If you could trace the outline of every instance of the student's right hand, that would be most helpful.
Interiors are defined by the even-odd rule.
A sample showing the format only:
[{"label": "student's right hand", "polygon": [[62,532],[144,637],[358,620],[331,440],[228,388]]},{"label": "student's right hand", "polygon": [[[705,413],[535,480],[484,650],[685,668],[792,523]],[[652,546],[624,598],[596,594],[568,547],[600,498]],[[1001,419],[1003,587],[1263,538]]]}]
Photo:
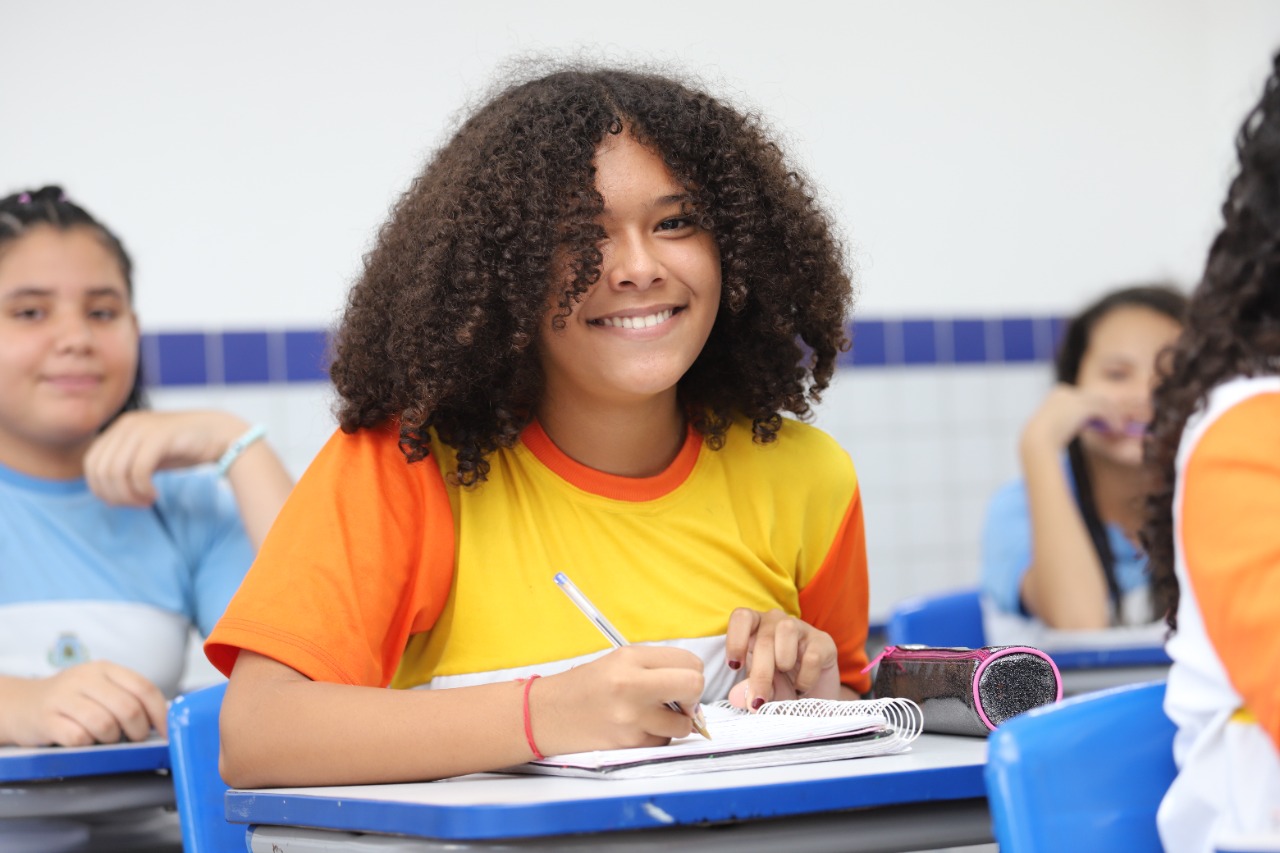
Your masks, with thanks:
[{"label": "student's right hand", "polygon": [[10,684],[17,701],[5,711],[11,741],[20,746],[84,746],[96,743],[115,743],[122,740],[139,741],[149,736],[153,729],[166,736],[167,702],[160,690],[143,676],[127,668],[105,661],[93,661],[74,666],[46,678],[17,680],[21,685]]},{"label": "student's right hand", "polygon": [[1091,422],[1114,434],[1122,434],[1139,413],[1135,401],[1122,400],[1094,391],[1084,389],[1060,382],[1047,396],[1028,421],[1021,436],[1024,450],[1029,446],[1060,452]]},{"label": "student's right hand", "polygon": [[704,687],[702,660],[688,651],[671,647],[628,646],[561,674],[540,679],[530,687],[530,710],[535,742],[544,754],[619,748],[663,745],[673,738],[688,736],[692,730],[691,718],[664,707],[665,702],[674,701],[690,711],[700,700]]}]

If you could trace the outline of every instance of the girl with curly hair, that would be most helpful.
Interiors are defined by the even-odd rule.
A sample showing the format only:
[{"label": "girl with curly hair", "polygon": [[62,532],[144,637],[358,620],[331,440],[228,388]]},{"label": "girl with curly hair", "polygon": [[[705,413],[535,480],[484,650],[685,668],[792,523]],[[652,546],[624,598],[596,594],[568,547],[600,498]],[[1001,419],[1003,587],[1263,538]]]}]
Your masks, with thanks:
[{"label": "girl with curly hair", "polygon": [[[792,696],[853,697],[865,689],[866,573],[861,504],[851,461],[830,437],[782,413],[804,418],[831,378],[851,303],[851,283],[828,219],[756,117],[665,77],[616,69],[567,69],[510,85],[480,107],[433,157],[396,206],[349,297],[332,374],[340,395],[340,428],[304,476],[241,591],[205,648],[230,679],[222,715],[224,776],[237,786],[348,783],[434,778],[519,764],[536,755],[659,743],[691,733],[691,718],[664,706],[725,698],[747,707]],[[613,652],[552,581],[563,569],[634,645]]]},{"label": "girl with curly hair", "polygon": [[1169,348],[1181,330],[1187,299],[1172,286],[1152,284],[1114,290],[1095,301],[1069,322],[1056,358],[1056,384],[1026,423],[1018,451],[1024,477],[1003,487],[991,501],[982,539],[982,575],[988,638],[995,643],[1053,643],[1052,632],[1140,625],[1153,622],[1145,557],[1138,543],[1150,478],[1142,463],[1143,437],[1151,417],[1151,393],[1155,382],[1158,356]]},{"label": "girl with curly hair", "polygon": [[237,442],[257,433],[235,415],[218,411],[154,412],[143,408],[139,328],[133,308],[132,263],[120,239],[55,185],[0,198],[0,744],[69,746],[142,739],[165,728],[165,696],[177,692],[190,628],[208,633],[242,578],[293,482],[265,441]]},{"label": "girl with curly hair", "polygon": [[1240,167],[1223,206],[1224,225],[1211,246],[1204,275],[1192,297],[1187,325],[1155,397],[1156,414],[1150,457],[1160,477],[1145,533],[1158,598],[1175,632],[1166,646],[1173,660],[1164,708],[1178,727],[1173,753],[1180,772],[1160,808],[1159,821],[1164,848],[1175,853],[1224,849],[1236,833],[1280,832],[1280,694],[1275,669],[1280,657],[1280,538],[1275,521],[1280,515],[1280,54],[1276,55],[1260,101],[1249,113],[1235,141]]}]

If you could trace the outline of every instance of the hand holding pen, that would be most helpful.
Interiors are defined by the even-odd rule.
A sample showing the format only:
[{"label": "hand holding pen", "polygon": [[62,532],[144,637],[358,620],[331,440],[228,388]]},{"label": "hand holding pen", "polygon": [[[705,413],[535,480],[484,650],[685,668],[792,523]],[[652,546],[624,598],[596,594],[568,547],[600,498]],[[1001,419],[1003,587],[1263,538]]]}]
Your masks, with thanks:
[{"label": "hand holding pen", "polygon": [[[615,648],[627,647],[629,644],[607,619],[581,592],[564,573],[556,573],[554,581],[587,618],[594,624]],[[695,706],[692,713],[686,712],[677,702],[665,702],[668,708],[680,714],[691,718],[694,730],[706,738],[710,738],[700,706]]]}]

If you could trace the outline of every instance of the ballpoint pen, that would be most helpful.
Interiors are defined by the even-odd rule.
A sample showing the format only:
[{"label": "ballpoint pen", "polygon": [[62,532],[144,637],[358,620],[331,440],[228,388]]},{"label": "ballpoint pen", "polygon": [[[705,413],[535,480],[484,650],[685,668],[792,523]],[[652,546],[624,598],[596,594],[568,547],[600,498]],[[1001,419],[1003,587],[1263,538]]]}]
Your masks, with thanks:
[{"label": "ballpoint pen", "polygon": [[[587,618],[596,626],[615,648],[625,647],[629,644],[607,619],[573,583],[563,572],[555,574],[554,581]],[[666,707],[683,715],[691,717],[694,729],[705,738],[711,739],[700,706],[695,706],[691,714],[687,712],[675,701],[664,703]]]}]

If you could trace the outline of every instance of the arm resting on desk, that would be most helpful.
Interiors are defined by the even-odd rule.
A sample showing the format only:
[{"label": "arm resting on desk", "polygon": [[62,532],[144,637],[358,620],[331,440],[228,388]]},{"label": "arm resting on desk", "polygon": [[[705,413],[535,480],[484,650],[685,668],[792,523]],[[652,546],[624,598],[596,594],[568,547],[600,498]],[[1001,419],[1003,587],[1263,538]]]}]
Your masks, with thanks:
[{"label": "arm resting on desk", "polygon": [[[533,756],[525,736],[522,700],[525,685],[512,682],[438,690],[401,690],[316,682],[272,658],[241,650],[233,670],[221,714],[222,753],[219,765],[224,779],[234,788],[350,784],[425,780],[497,769],[529,761]],[[662,706],[668,700],[694,706],[704,690],[700,659],[682,649],[630,646],[567,672],[538,679],[529,690],[530,716],[534,741],[545,754],[659,744],[691,733],[691,719]]]}]

